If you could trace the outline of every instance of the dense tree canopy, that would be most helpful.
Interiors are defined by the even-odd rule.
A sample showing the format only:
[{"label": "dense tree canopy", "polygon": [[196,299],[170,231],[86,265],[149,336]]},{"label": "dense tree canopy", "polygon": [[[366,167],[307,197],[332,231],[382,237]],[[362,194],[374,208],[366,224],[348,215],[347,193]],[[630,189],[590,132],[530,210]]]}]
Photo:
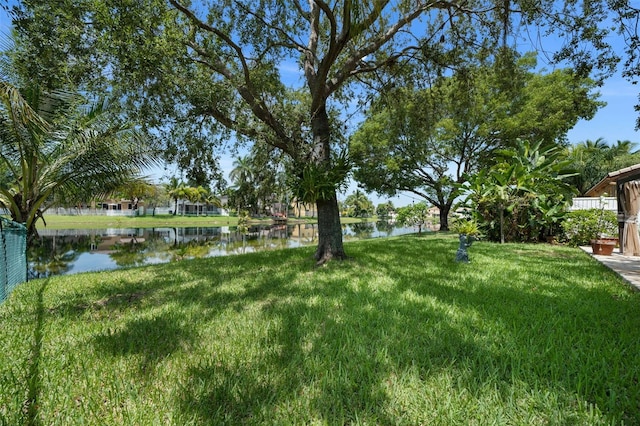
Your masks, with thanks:
[{"label": "dense tree canopy", "polygon": [[[398,68],[418,53],[443,66],[457,63],[460,46],[483,46],[489,49],[497,44],[515,43],[519,27],[531,32],[562,31],[565,45],[558,50],[555,60],[573,60],[580,75],[588,75],[596,66],[606,70],[615,63],[603,40],[612,27],[606,2],[574,3],[514,1],[436,2],[418,0],[334,1],[311,0],[305,3],[296,0],[183,2],[179,0],[52,2],[25,0],[14,9],[17,26],[24,38],[23,63],[32,77],[52,84],[67,79],[107,84],[116,93],[125,95],[134,110],[154,132],[166,133],[167,154],[190,162],[198,174],[217,157],[214,150],[231,134],[276,147],[289,154],[294,162],[307,166],[314,176],[334,179],[345,178],[347,173],[331,174],[338,135],[343,132],[328,119],[329,105],[347,104],[352,97],[361,94],[351,83],[378,85],[377,70]],[[329,191],[316,191],[319,227],[318,261],[344,257],[336,194]],[[289,65],[298,69],[294,77],[285,75]],[[325,187],[337,182],[317,182]]]},{"label": "dense tree canopy", "polygon": [[343,203],[344,208],[344,212],[347,216],[352,217],[360,217],[364,218],[372,216],[374,212],[374,206],[371,200],[360,190],[356,190],[351,194],[346,197]]},{"label": "dense tree canopy", "polygon": [[637,150],[637,144],[630,141],[617,141],[616,144],[610,145],[602,138],[594,140],[588,140],[580,142],[567,148],[566,155],[571,162],[572,166],[578,173],[567,181],[577,189],[579,195],[583,195],[609,173],[632,165],[640,163],[640,151]]},{"label": "dense tree canopy", "polygon": [[490,167],[494,159],[493,152],[497,149],[514,147],[519,138],[543,141],[548,144],[561,143],[566,133],[578,120],[591,118],[600,104],[595,99],[597,95],[592,93],[595,83],[566,69],[544,74],[532,72],[536,60],[527,54],[517,62],[517,67],[509,71],[510,84],[506,88],[503,83],[505,71],[495,63],[470,63],[448,76],[436,77],[430,87],[421,89],[406,86],[387,92],[368,112],[367,119],[353,136],[350,144],[351,156],[356,164],[355,178],[367,188],[389,196],[401,191],[414,193],[440,209],[441,229],[448,230],[448,215],[457,195],[456,186],[483,167]]}]

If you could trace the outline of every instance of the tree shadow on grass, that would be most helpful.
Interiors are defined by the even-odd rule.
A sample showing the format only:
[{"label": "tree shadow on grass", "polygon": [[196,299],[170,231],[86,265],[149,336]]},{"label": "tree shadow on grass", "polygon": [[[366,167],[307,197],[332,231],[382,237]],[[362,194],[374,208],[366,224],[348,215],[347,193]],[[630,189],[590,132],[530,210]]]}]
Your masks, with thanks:
[{"label": "tree shadow on grass", "polygon": [[[153,373],[157,364],[163,359],[178,351],[198,344],[198,326],[206,325],[208,321],[215,321],[222,312],[229,310],[241,311],[251,304],[286,295],[285,284],[293,281],[297,273],[296,269],[281,270],[278,274],[267,274],[268,279],[264,280],[252,270],[274,265],[263,255],[259,255],[250,261],[253,269],[241,268],[246,263],[239,259],[234,260],[239,267],[238,275],[245,274],[253,278],[231,290],[225,285],[233,278],[219,274],[205,259],[183,263],[180,280],[157,266],[153,282],[137,283],[133,280],[127,285],[117,281],[113,287],[105,286],[90,296],[93,301],[70,305],[83,310],[106,311],[105,316],[109,318],[114,311],[124,315],[127,311],[135,312],[135,317],[117,328],[109,329],[94,337],[91,342],[99,354],[127,357],[133,355],[139,357],[139,372],[147,375]],[[197,316],[197,324],[191,324],[193,311]]]},{"label": "tree shadow on grass", "polygon": [[44,336],[45,311],[44,306],[44,294],[49,283],[49,279],[44,279],[36,292],[36,297],[34,327],[33,341],[31,345],[31,349],[28,364],[27,387],[27,398],[24,404],[23,411],[25,424],[29,426],[34,426],[42,424],[38,413],[39,399],[41,395],[42,387],[42,379],[40,363],[42,358],[42,343]]},{"label": "tree shadow on grass", "polygon": [[[640,322],[637,312],[638,297],[614,298],[608,290],[566,279],[587,265],[573,257],[520,254],[494,246],[473,245],[470,264],[455,264],[456,239],[417,238],[392,239],[345,247],[355,259],[314,269],[310,249],[254,254],[247,257],[186,261],[177,271],[168,264],[110,275],[113,281],[78,293],[49,313],[58,315],[94,313],[121,314],[136,312],[123,325],[93,337],[94,348],[110,356],[139,357],[140,373],[147,373],[164,358],[196,345],[203,328],[210,334],[213,323],[243,322],[249,313],[263,329],[251,334],[251,324],[240,324],[227,335],[214,336],[222,346],[234,346],[240,338],[246,343],[222,357],[210,353],[186,360],[175,388],[175,406],[170,406],[176,425],[194,420],[202,424],[281,423],[427,423],[431,412],[407,413],[394,395],[394,379],[409,371],[420,382],[430,381],[441,372],[457,376],[455,391],[472,394],[486,383],[495,383],[503,400],[509,400],[515,381],[532,388],[540,387],[569,400],[583,398],[611,415],[612,420],[622,419],[631,424],[640,422],[637,408],[640,333],[621,326],[624,321]],[[483,272],[483,263],[495,262],[496,257],[505,260],[488,275]],[[545,274],[547,284],[537,283],[536,273]],[[612,349],[620,350],[620,357],[612,356]],[[617,376],[617,382],[607,380],[607,375]],[[597,317],[611,314],[612,320]],[[587,373],[602,371],[590,378]],[[191,326],[195,314],[200,319]]]},{"label": "tree shadow on grass", "polygon": [[[173,301],[188,305],[193,304],[217,306],[225,306],[238,298],[233,294],[225,295],[221,287],[243,275],[256,276],[264,271],[268,272],[274,268],[281,272],[294,274],[299,272],[312,270],[313,264],[310,259],[310,248],[302,248],[259,253],[221,258],[192,259],[180,261],[180,276],[175,276],[175,263],[153,265],[110,272],[100,284],[89,287],[79,285],[49,308],[49,314],[61,317],[81,315],[89,311],[97,311],[102,310],[114,312],[132,310],[143,310],[163,305],[169,301]],[[286,260],[293,261],[293,265],[280,269],[278,265],[286,265]],[[224,260],[224,267],[221,271],[217,266]],[[192,285],[182,286],[186,283],[198,283]]]},{"label": "tree shadow on grass", "polygon": [[[181,391],[179,405],[186,419],[195,416],[201,424],[258,424],[269,422],[344,424],[358,422],[377,424],[395,424],[398,420],[389,408],[391,396],[384,382],[400,369],[417,368],[425,374],[450,364],[451,359],[465,358],[466,354],[484,352],[482,348],[467,340],[452,326],[447,325],[445,316],[436,311],[421,309],[415,305],[371,291],[336,287],[335,282],[290,292],[289,299],[264,305],[263,316],[278,319],[279,326],[254,343],[258,355],[237,363],[218,362],[189,367],[188,375],[191,379]],[[427,324],[438,325],[432,329]]]},{"label": "tree shadow on grass", "polygon": [[154,372],[156,367],[160,361],[181,348],[185,344],[190,344],[195,338],[189,327],[181,325],[181,319],[172,312],[166,312],[146,318],[138,318],[128,322],[121,330],[108,330],[105,334],[97,335],[92,342],[97,348],[99,353],[122,357],[139,356],[139,370],[143,377]]},{"label": "tree shadow on grass", "polygon": [[[637,298],[615,299],[609,289],[578,285],[585,265],[573,255],[561,256],[544,252],[516,256],[503,247],[478,247],[477,263],[470,265],[454,263],[455,242],[436,240],[431,247],[415,246],[396,251],[403,257],[393,255],[394,244],[403,244],[402,240],[367,245],[368,253],[357,252],[354,261],[329,266],[333,271],[345,269],[345,280],[324,280],[322,269],[315,272],[310,286],[296,285],[283,292],[272,287],[269,277],[256,277],[251,300],[276,297],[262,309],[265,317],[277,320],[280,326],[255,344],[260,355],[240,363],[219,363],[190,366],[188,375],[193,378],[180,393],[179,407],[187,418],[194,416],[205,424],[224,424],[276,422],[344,424],[357,422],[384,424],[438,421],[425,412],[418,419],[399,408],[388,382],[408,371],[415,371],[421,381],[428,381],[444,370],[456,376],[456,391],[473,395],[489,386],[507,406],[516,391],[521,397],[534,398],[549,394],[558,401],[534,412],[534,416],[550,421],[559,411],[565,422],[582,422],[587,414],[575,408],[581,401],[603,411],[605,420],[633,423],[639,422],[640,332],[640,327],[629,327],[625,322],[640,323]],[[504,267],[495,266],[491,276],[481,273],[482,263],[500,256]],[[413,252],[424,264],[423,274],[417,274],[406,254]],[[511,404],[506,410],[525,419],[528,413]],[[369,285],[377,281],[392,283],[385,286]],[[450,308],[460,316],[451,316]]]},{"label": "tree shadow on grass", "polygon": [[[411,292],[467,312],[475,312],[483,321],[502,333],[494,339],[490,358],[478,365],[482,357],[474,358],[476,376],[471,379],[477,383],[489,377],[498,377],[501,390],[506,399],[514,381],[526,382],[532,390],[542,386],[570,399],[583,400],[603,411],[612,422],[640,423],[640,413],[640,333],[639,297],[614,274],[600,265],[594,264],[580,252],[568,249],[559,253],[544,246],[524,245],[519,247],[482,244],[474,246],[476,262],[469,264],[452,263],[454,251],[437,247],[434,260],[443,272],[435,275],[428,268],[421,281],[401,280],[398,285],[398,292]],[[380,266],[389,276],[401,276],[405,273],[392,261]],[[494,261],[491,274],[484,272],[484,265]]]}]

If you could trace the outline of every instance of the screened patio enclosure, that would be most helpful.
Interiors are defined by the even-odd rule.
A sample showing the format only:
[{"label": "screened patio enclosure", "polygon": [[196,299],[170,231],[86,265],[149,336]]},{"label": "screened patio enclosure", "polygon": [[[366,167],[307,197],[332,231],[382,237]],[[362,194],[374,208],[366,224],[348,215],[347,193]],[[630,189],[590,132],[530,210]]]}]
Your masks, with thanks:
[{"label": "screened patio enclosure", "polygon": [[597,197],[605,195],[617,198],[617,207],[620,248],[621,255],[629,256],[640,256],[640,237],[638,233],[638,214],[640,210],[640,163],[617,171],[609,173],[599,182],[585,194],[588,197]]}]

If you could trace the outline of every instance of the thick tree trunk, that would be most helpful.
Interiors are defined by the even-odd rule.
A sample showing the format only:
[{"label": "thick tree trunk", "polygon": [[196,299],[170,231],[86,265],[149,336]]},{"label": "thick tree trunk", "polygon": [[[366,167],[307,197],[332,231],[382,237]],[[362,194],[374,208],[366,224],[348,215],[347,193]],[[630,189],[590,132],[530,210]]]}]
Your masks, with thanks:
[{"label": "thick tree trunk", "polygon": [[318,222],[318,246],[315,255],[315,259],[321,264],[333,259],[345,259],[346,255],[343,248],[342,229],[340,221],[338,205],[336,196],[330,200],[317,200]]},{"label": "thick tree trunk", "polygon": [[450,204],[444,204],[440,209],[439,213],[440,227],[439,231],[448,231],[449,229],[448,218],[450,212],[451,206]]},{"label": "thick tree trunk", "polygon": [[[335,190],[332,196],[316,200],[318,221],[318,246],[315,255],[318,264],[322,264],[332,259],[345,259],[346,255],[343,248],[342,231],[337,196]],[[313,159],[320,168],[327,167],[331,167],[330,142],[330,128],[329,119],[326,111],[326,107],[323,104],[312,116],[312,127],[314,139],[313,154]]]}]

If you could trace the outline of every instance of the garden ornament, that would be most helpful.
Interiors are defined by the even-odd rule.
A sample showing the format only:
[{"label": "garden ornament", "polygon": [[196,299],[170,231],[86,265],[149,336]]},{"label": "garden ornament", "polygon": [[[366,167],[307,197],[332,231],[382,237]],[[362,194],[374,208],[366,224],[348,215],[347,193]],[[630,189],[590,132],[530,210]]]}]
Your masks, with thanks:
[{"label": "garden ornament", "polygon": [[475,239],[474,235],[460,234],[459,237],[460,244],[456,254],[456,262],[462,262],[469,263],[469,258],[467,248],[471,246]]}]

